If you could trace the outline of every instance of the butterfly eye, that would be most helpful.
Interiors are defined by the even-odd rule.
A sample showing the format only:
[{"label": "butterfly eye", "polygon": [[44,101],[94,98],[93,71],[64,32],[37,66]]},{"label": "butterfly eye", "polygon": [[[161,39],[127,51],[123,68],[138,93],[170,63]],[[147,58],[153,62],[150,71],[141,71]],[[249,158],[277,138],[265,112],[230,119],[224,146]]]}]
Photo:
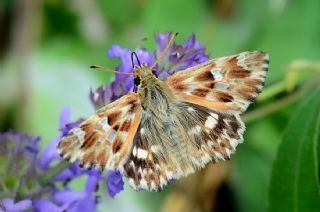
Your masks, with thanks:
[{"label": "butterfly eye", "polygon": [[152,74],[156,76],[157,78],[156,70],[154,69],[152,69]]},{"label": "butterfly eye", "polygon": [[134,83],[137,87],[140,83],[140,79],[141,78],[137,77],[135,78],[134,79]]}]

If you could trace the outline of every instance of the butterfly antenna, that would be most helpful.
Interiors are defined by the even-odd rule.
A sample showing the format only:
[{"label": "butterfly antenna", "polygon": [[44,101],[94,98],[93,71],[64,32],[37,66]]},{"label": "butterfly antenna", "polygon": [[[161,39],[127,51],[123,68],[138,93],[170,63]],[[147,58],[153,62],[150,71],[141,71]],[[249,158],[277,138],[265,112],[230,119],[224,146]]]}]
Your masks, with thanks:
[{"label": "butterfly antenna", "polygon": [[152,66],[151,69],[155,68],[155,67],[162,59],[167,53],[170,48],[171,48],[174,42],[176,37],[179,33],[172,33],[170,37],[169,41],[165,48],[160,54],[156,61],[155,62]]},{"label": "butterfly antenna", "polygon": [[141,66],[141,64],[136,53],[134,52],[132,52],[131,55],[132,66],[134,69],[134,59],[133,59],[135,55],[136,61],[137,61],[139,66]]},{"label": "butterfly antenna", "polygon": [[96,65],[92,65],[89,67],[96,70],[100,70],[102,71],[115,73],[129,75],[134,75],[133,73],[123,72],[116,71],[111,69],[106,68],[102,66]]}]

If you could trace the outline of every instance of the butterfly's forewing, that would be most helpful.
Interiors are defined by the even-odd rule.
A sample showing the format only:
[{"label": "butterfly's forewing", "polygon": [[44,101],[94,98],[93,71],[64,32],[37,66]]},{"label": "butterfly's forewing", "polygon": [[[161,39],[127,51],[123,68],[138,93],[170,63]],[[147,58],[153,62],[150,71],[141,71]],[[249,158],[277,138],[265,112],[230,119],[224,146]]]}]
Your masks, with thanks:
[{"label": "butterfly's forewing", "polygon": [[170,114],[172,123],[156,123],[160,120],[149,118],[145,118],[146,114],[142,113],[142,120],[134,140],[133,146],[133,150],[124,166],[124,173],[129,180],[129,184],[136,190],[144,189],[147,190],[159,190],[170,181],[190,174],[203,167],[210,161],[215,162],[230,159],[230,155],[234,152],[238,143],[242,142],[242,135],[244,130],[244,126],[239,117],[239,114],[228,114],[214,111],[199,105],[185,102],[176,102],[171,105],[172,110]]},{"label": "butterfly's forewing", "polygon": [[77,127],[73,129],[64,137],[63,137],[58,146],[58,151],[64,158],[69,160],[70,162],[79,161],[81,165],[87,168],[92,168],[93,166],[101,170],[106,169],[116,169],[123,164],[130,154],[133,138],[139,125],[141,117],[141,105],[139,97],[136,93],[129,93],[114,102],[103,107],[97,111]]},{"label": "butterfly's forewing", "polygon": [[263,86],[268,68],[269,60],[267,53],[256,51],[254,52],[244,52],[236,55],[209,60],[205,63],[195,66],[179,72],[169,77],[166,82],[176,96],[186,101],[220,111],[235,111],[244,112],[248,106],[257,96]]}]

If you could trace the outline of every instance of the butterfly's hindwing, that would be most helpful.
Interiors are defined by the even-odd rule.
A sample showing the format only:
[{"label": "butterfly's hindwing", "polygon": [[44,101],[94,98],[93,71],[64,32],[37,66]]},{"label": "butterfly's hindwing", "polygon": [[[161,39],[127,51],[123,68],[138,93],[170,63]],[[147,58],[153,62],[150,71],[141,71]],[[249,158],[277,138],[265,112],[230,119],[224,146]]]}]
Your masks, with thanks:
[{"label": "butterfly's hindwing", "polygon": [[94,166],[99,169],[102,170],[106,168],[111,169],[116,169],[124,163],[130,153],[133,138],[140,122],[141,105],[137,94],[133,93],[129,93],[118,100],[100,109],[77,127],[71,130],[59,143],[58,150],[63,157],[71,162],[80,161],[81,166],[88,168],[92,168]]},{"label": "butterfly's hindwing", "polygon": [[[244,126],[240,119],[238,114],[230,114],[214,111],[198,105],[182,102],[177,102],[172,104],[170,114],[166,117],[148,119],[146,111],[142,115],[142,120],[134,140],[132,151],[130,156],[124,166],[124,172],[129,181],[130,185],[135,189],[158,190],[172,180],[190,174],[203,167],[210,161],[216,162],[230,159],[230,155],[235,151],[237,144],[242,142],[242,135],[244,130]],[[172,119],[172,125],[159,125],[159,119],[166,119],[168,118]]]},{"label": "butterfly's hindwing", "polygon": [[257,52],[244,52],[236,55],[209,60],[208,62],[186,69],[175,74],[168,78],[166,82],[174,94],[184,100],[193,103],[217,110],[222,111],[237,111],[244,112],[251,102],[253,102],[257,96],[261,91],[264,84],[266,74],[269,62],[268,54],[256,51]]}]

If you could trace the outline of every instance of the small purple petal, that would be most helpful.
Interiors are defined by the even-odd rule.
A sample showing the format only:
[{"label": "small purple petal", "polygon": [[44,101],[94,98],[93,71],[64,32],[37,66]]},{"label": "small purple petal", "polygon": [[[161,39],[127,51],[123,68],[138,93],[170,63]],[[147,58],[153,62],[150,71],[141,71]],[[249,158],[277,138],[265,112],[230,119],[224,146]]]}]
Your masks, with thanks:
[{"label": "small purple petal", "polygon": [[100,179],[102,179],[101,174],[97,171],[95,169],[95,172],[89,174],[86,185],[86,189],[85,189],[87,193],[91,194],[91,193],[95,192],[96,189]]},{"label": "small purple petal", "polygon": [[36,200],[34,201],[33,202],[33,210],[36,212],[48,212],[46,211],[55,212],[60,212],[65,210],[65,208],[57,206],[57,205],[47,200]]},{"label": "small purple petal", "polygon": [[80,125],[80,123],[84,121],[85,120],[81,118],[76,121],[74,122],[67,123],[63,126],[60,129],[61,133],[62,131],[62,136],[66,136],[69,132],[72,129]]},{"label": "small purple petal", "polygon": [[58,204],[62,204],[75,202],[80,200],[84,198],[86,195],[86,193],[84,192],[70,190],[66,190],[64,191],[60,191],[55,193],[54,195],[54,199]]},{"label": "small purple petal", "polygon": [[91,197],[92,196],[87,196],[81,200],[74,203],[68,207],[66,211],[71,212],[80,212],[78,211],[85,212],[91,212],[96,211],[96,203],[95,198]]},{"label": "small purple petal", "polygon": [[53,160],[57,160],[61,158],[60,157],[58,154],[56,149],[58,144],[60,140],[60,136],[59,136],[50,143],[48,145],[45,149],[40,157],[39,157],[38,161],[38,165],[42,170],[46,170],[50,167],[49,166]]},{"label": "small purple petal", "polygon": [[[26,211],[26,210],[31,208],[32,204],[32,201],[27,199],[26,200],[22,200],[18,202],[14,203],[14,200],[12,199],[7,198],[5,199],[0,200],[0,202],[5,209],[5,211],[16,212]],[[0,208],[1,210],[1,206]]]},{"label": "small purple petal", "polygon": [[75,212],[79,211],[88,212],[95,211],[96,207],[96,203],[95,198],[92,194],[92,193],[85,191],[86,192],[81,192],[73,191],[69,189],[70,190],[60,191],[55,193],[54,198],[56,202],[65,206],[66,207],[66,211]]},{"label": "small purple petal", "polygon": [[123,190],[124,188],[124,183],[122,177],[122,176],[119,171],[109,171],[108,174],[108,192],[111,197],[114,198],[116,194]]},{"label": "small purple petal", "polygon": [[71,112],[70,108],[66,107],[64,108],[63,108],[60,114],[60,128],[63,128],[66,124],[70,122],[71,118]]},{"label": "small purple petal", "polygon": [[164,50],[168,43],[170,39],[171,33],[169,32],[165,32],[167,33],[161,33],[157,34],[157,37],[156,35],[155,39],[157,43],[159,48],[157,49],[161,50],[157,53],[159,53]]}]

